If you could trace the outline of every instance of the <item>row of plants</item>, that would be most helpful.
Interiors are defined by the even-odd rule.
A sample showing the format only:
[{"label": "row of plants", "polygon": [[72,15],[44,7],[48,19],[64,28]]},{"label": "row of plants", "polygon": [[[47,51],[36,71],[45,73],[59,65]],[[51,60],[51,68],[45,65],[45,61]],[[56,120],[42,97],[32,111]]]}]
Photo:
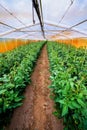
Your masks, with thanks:
[{"label": "row of plants", "polygon": [[68,45],[52,42],[48,42],[47,47],[49,58],[50,66],[50,70],[51,74],[50,78],[52,82],[53,83],[49,86],[51,90],[51,96],[53,99],[55,103],[55,106],[56,110],[54,113],[58,118],[62,118],[64,123],[64,130],[87,130],[87,50],[85,49],[77,49],[74,47],[70,45]]},{"label": "row of plants", "polygon": [[13,49],[18,47],[19,46],[32,42],[33,41],[28,40],[18,39],[11,39],[5,38],[7,39],[1,38],[0,39],[0,52],[3,53],[7,52],[8,51],[13,50]]},{"label": "row of plants", "polygon": [[11,51],[9,51],[5,53],[0,54],[0,77],[2,77],[2,75],[9,73],[13,68],[13,66],[18,66],[21,62],[23,58],[24,56],[25,58],[25,54],[26,55],[28,50],[30,49],[28,48],[32,49],[33,48],[33,44],[28,44],[30,45],[24,45],[26,46],[23,45]]},{"label": "row of plants", "polygon": [[30,81],[31,72],[32,72],[37,58],[39,54],[42,47],[43,47],[44,43],[40,42],[41,43],[32,43],[34,44],[24,46],[24,53],[26,54],[23,58],[23,59],[19,65],[17,66],[14,65],[12,70],[11,70],[9,74],[4,74],[3,77],[0,78],[0,126],[3,130],[4,124],[5,126],[8,120],[9,115],[12,113],[13,109],[23,104],[21,103],[23,102],[21,102],[23,98],[24,98],[22,94],[26,86]]}]

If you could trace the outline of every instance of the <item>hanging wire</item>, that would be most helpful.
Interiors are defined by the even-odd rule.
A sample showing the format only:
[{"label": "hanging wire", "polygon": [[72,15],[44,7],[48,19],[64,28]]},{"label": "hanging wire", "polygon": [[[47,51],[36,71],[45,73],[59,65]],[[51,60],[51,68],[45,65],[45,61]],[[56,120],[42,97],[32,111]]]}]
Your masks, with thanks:
[{"label": "hanging wire", "polygon": [[[22,25],[24,25],[25,27],[28,27],[19,19],[16,16],[1,4],[0,5],[6,12],[8,12],[10,15],[13,16],[16,20],[19,21]],[[36,2],[37,11],[39,15],[39,20],[40,20],[41,28],[42,28],[43,36],[44,36],[44,33],[40,18],[41,17],[39,13],[39,6],[37,6],[38,5],[38,1],[37,0],[36,1],[34,0]],[[33,0],[32,0],[32,15],[33,15],[33,22],[35,24],[35,20],[34,20],[34,9],[35,7],[34,7],[34,3]],[[6,24],[3,24],[14,29],[18,30],[17,28],[15,28]],[[41,1],[40,2],[41,2]],[[41,3],[40,4],[41,4]]]},{"label": "hanging wire", "polygon": [[[14,17],[17,21],[19,21],[23,26],[27,27],[21,20],[17,18],[12,12],[10,12],[8,9],[4,7],[4,6],[0,3],[0,5],[6,12],[9,13],[12,17]],[[15,31],[19,31],[19,29],[16,28],[7,24],[6,23],[0,22],[0,24],[2,24],[13,29],[15,29]],[[26,33],[26,32],[23,32],[23,33]],[[32,21],[35,22],[35,21]],[[33,10],[34,11],[34,10]],[[34,12],[33,13],[34,13]],[[22,31],[21,31],[22,32]],[[8,34],[8,33],[7,34]]]},{"label": "hanging wire", "polygon": [[[43,13],[42,4],[41,0],[39,0],[40,2],[41,14],[42,18],[41,16],[42,20],[43,29],[44,31],[44,22]],[[44,33],[44,37],[47,41],[45,34],[45,30]]]},{"label": "hanging wire", "polygon": [[33,8],[34,4],[33,6],[33,0],[32,2],[32,14],[33,24],[35,24],[34,13],[34,6]]},{"label": "hanging wire", "polygon": [[73,1],[75,0],[71,0],[71,3],[75,2]]},{"label": "hanging wire", "polygon": [[43,25],[42,16],[41,11],[41,7],[39,7],[39,5],[38,0],[32,0],[34,8],[35,8],[38,18],[39,19],[42,32],[43,37],[45,38],[45,35]]},{"label": "hanging wire", "polygon": [[[0,5],[9,14],[13,17],[19,22],[26,28],[27,26],[11,12],[1,4]],[[1,36],[6,35],[16,31],[18,32],[19,31],[20,32],[20,30],[18,28],[16,28],[7,24],[6,23],[0,22],[0,24],[2,24],[8,27],[10,27],[10,28],[14,29],[13,31],[6,32],[5,34],[1,34]],[[23,33],[28,34],[27,32],[23,32]],[[33,21],[35,23],[35,21]],[[33,13],[35,13],[33,12]],[[33,10],[34,11],[34,10]],[[34,15],[33,15],[34,16]],[[22,32],[22,31],[21,31]]]},{"label": "hanging wire", "polygon": [[41,16],[42,20],[42,24],[44,24],[43,19],[43,15],[42,4],[41,0],[39,0],[40,2],[41,14],[42,18]]},{"label": "hanging wire", "polygon": [[[43,29],[44,22],[43,21],[43,16],[42,5],[41,0],[39,0],[39,2],[38,4],[38,0],[32,0],[32,9],[33,13],[32,11],[33,15],[33,24],[35,22],[34,19],[34,7],[35,9],[37,14],[40,22],[41,27],[41,31],[42,31],[44,38],[45,36],[44,31],[47,31]],[[12,16],[16,19],[22,24],[26,27],[20,28],[16,28],[5,23],[1,22],[0,23],[1,24],[5,26],[9,27],[13,29],[12,32],[16,32],[15,31],[19,32],[23,32],[23,33],[28,35],[28,36],[30,35],[25,32],[33,32],[31,31],[21,31],[20,29],[26,28],[27,26],[21,21],[12,13],[2,5],[0,4],[1,7],[5,9],[5,11],[6,11]],[[78,32],[79,33],[87,36],[87,34],[84,33],[75,29],[73,29],[74,27],[79,26],[79,25],[85,23],[83,22],[87,22],[87,19],[84,20],[68,28],[63,27],[61,27],[66,29],[59,32],[59,33],[63,35],[64,35],[63,32],[67,31],[71,31]],[[62,21],[66,15],[68,11],[72,5],[74,1],[75,0],[71,0],[71,2],[70,6],[69,6],[64,14],[59,22],[60,24]],[[60,27],[62,26],[54,25]],[[36,29],[35,33],[37,31]],[[49,32],[51,31],[49,30],[48,30]],[[54,31],[56,30],[51,30]]]},{"label": "hanging wire", "polygon": [[58,24],[61,23],[64,18],[73,4],[74,2],[74,0],[71,0],[71,3],[70,4],[61,18],[58,23]]}]

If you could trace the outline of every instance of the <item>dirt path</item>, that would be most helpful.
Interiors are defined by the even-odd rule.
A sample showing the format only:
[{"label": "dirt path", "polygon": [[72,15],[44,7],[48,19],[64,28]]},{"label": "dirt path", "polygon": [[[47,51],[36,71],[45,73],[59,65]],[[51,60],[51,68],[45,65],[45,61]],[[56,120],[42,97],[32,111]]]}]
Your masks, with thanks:
[{"label": "dirt path", "polygon": [[63,130],[63,128],[62,121],[57,119],[52,115],[53,109],[53,101],[49,98],[50,92],[48,88],[48,87],[50,84],[49,75],[50,77],[49,70],[49,64],[47,55],[46,46],[44,46],[42,50],[41,54],[37,62],[37,64],[33,73],[31,77],[32,83],[26,88],[25,93],[25,98],[23,102],[23,105],[15,110],[12,118],[11,123],[8,129],[9,130]]}]

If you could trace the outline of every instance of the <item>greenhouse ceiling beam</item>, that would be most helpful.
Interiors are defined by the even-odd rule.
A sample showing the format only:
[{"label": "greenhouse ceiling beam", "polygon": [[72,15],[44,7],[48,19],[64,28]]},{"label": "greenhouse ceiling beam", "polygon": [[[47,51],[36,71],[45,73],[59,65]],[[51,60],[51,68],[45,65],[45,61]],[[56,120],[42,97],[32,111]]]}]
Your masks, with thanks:
[{"label": "greenhouse ceiling beam", "polygon": [[53,26],[61,28],[66,29],[66,27],[58,25],[54,23],[46,22],[43,23],[50,26]]},{"label": "greenhouse ceiling beam", "polygon": [[[57,34],[62,34],[60,33],[64,34],[62,33],[69,31],[73,31],[71,30],[67,30],[69,29],[62,31]],[[86,36],[87,36],[87,34],[82,33],[78,31],[73,30],[75,31],[72,32],[77,32]]]},{"label": "greenhouse ceiling beam", "polygon": [[[70,39],[70,37],[65,35],[61,33],[60,34],[61,37],[62,36]],[[57,35],[54,35],[54,37],[57,36]],[[59,36],[58,36],[58,37],[59,37]]]},{"label": "greenhouse ceiling beam", "polygon": [[[39,30],[31,30],[27,31],[27,30],[22,31],[20,30],[24,28],[25,27],[21,28],[16,28],[14,29],[15,28],[4,23],[2,24],[11,28],[13,28],[13,30],[7,31],[5,33],[1,33],[0,36],[8,35],[9,34],[15,32],[42,32]],[[60,30],[43,30],[46,32],[51,32],[56,33],[54,32],[62,31]],[[38,23],[32,25],[26,26],[29,27],[35,26],[40,24]]]},{"label": "greenhouse ceiling beam", "polygon": [[25,27],[16,28],[10,25],[3,22],[0,22],[0,24],[1,24],[10,28],[17,30],[19,30],[27,28],[34,26],[39,25],[39,23],[33,24],[28,25]]},{"label": "greenhouse ceiling beam", "polygon": [[[56,36],[59,34],[64,37],[70,39],[70,37],[65,35],[66,34],[64,34],[60,32],[60,33],[53,35],[54,34],[46,34],[46,36],[54,37],[53,36],[55,37]],[[59,37],[60,36],[58,36],[58,37]]]},{"label": "greenhouse ceiling beam", "polygon": [[59,21],[58,24],[61,23],[64,18],[70,9],[74,2],[74,0],[71,0],[71,2],[68,7]]},{"label": "greenhouse ceiling beam", "polygon": [[70,29],[71,29],[84,23],[87,22],[87,19],[84,20],[70,27]]},{"label": "greenhouse ceiling beam", "polygon": [[[65,37],[66,39],[70,39],[70,37],[68,37],[62,34],[60,34],[60,36],[58,36],[58,37],[56,36],[56,38],[54,37],[54,38],[52,38],[53,36],[50,37],[49,39],[58,39],[61,35],[62,37]],[[48,38],[47,39],[48,39]]]},{"label": "greenhouse ceiling beam", "polygon": [[[40,12],[39,5],[37,0],[35,1],[36,0],[32,0],[33,2],[33,4],[39,19],[42,32],[44,39],[45,37],[43,27],[43,20],[42,22],[43,17],[41,17]],[[2,8],[3,8],[11,15],[15,18],[21,23],[24,25],[17,17],[12,14],[14,13],[12,13],[2,5],[0,4]],[[4,24],[5,25],[13,29],[15,29],[15,31],[18,31],[18,29],[14,27]],[[41,12],[42,14],[42,11],[41,0],[40,0]],[[23,27],[26,28],[28,26]],[[41,18],[42,18],[42,19],[41,20]]]},{"label": "greenhouse ceiling beam", "polygon": [[[18,29],[5,23],[1,22],[0,23],[1,24],[8,27],[12,29],[18,30]],[[2,33],[1,35],[3,35]],[[23,31],[23,33],[24,33],[24,32]],[[26,32],[25,31],[25,33],[26,33]]]},{"label": "greenhouse ceiling beam", "polygon": [[[57,27],[60,28],[58,27],[66,29],[62,31],[64,32],[65,31],[72,31],[85,35],[86,37],[87,35],[87,34],[82,32],[83,31],[80,31],[76,29],[74,29],[70,27],[66,27],[54,24],[55,23],[44,22],[44,24],[51,26]],[[75,25],[74,24],[74,26],[75,26]],[[71,30],[69,30],[69,29],[70,29]]]},{"label": "greenhouse ceiling beam", "polygon": [[[40,30],[31,30],[31,31],[30,30],[28,31],[28,30],[24,30],[24,31],[22,31],[22,32],[42,32]],[[44,30],[44,32],[52,32],[55,33],[55,32],[58,32],[62,30]],[[21,32],[21,31],[20,32]]]},{"label": "greenhouse ceiling beam", "polygon": [[22,35],[19,37],[17,38],[25,38],[30,36],[35,37],[40,36],[41,38],[41,35],[35,34],[36,35],[29,34],[31,35],[27,34],[24,34],[26,35]]},{"label": "greenhouse ceiling beam", "polygon": [[[11,33],[16,31],[20,31],[21,29],[29,28],[30,27],[39,25],[39,23],[29,25],[26,27],[16,28],[10,25],[3,22],[0,22],[0,24],[1,24],[8,27],[12,29],[13,30],[11,30],[5,33]],[[22,32],[23,31],[21,31],[21,32]],[[1,35],[2,35],[2,34],[1,33]],[[3,35],[4,35],[4,34],[3,33]]]},{"label": "greenhouse ceiling beam", "polygon": [[[8,31],[4,33],[1,33],[0,36],[4,36],[10,34],[14,32],[20,32],[18,33],[22,32],[26,33],[25,32],[31,33],[35,34],[33,33],[40,32],[41,34],[41,30],[37,30],[29,31],[31,30],[27,31],[27,30],[22,31],[17,29],[15,30]],[[62,31],[60,30],[44,30],[46,34],[48,32],[54,33]]]},{"label": "greenhouse ceiling beam", "polygon": [[[4,32],[6,33],[1,33],[0,36],[8,35],[9,34],[17,31],[21,31],[20,30],[25,28],[26,27],[16,28],[14,27],[2,22],[0,22],[0,24],[1,24],[8,27],[12,29],[12,30]],[[34,26],[36,26],[40,24],[38,23],[34,24],[32,24],[27,26],[27,28]],[[21,32],[23,32],[22,30]]]},{"label": "greenhouse ceiling beam", "polygon": [[[41,26],[42,34],[45,39],[44,28],[43,28],[43,18],[42,18],[42,14],[41,13],[42,12],[42,9],[40,10],[40,8],[39,8],[39,3],[38,3],[38,0],[32,0],[34,9],[35,8],[35,11],[36,11],[40,24],[40,26]],[[40,1],[40,5],[41,5],[41,1]],[[42,7],[41,8],[42,8]]]},{"label": "greenhouse ceiling beam", "polygon": [[10,28],[15,29],[16,29],[16,28],[3,22],[0,22],[0,24],[1,24]]},{"label": "greenhouse ceiling beam", "polygon": [[[27,25],[24,24],[26,23],[24,23],[15,15],[5,7],[0,3],[0,6],[10,15],[23,25],[26,29]],[[37,0],[35,1],[39,2]],[[40,3],[41,5],[41,0]],[[43,35],[44,37],[44,32]],[[15,27],[14,29],[16,29]],[[42,11],[42,10],[41,9],[41,11]],[[38,11],[38,13],[39,13],[39,12]],[[41,23],[40,22],[40,24],[41,24]]]},{"label": "greenhouse ceiling beam", "polygon": [[[66,31],[71,31],[71,30],[75,31],[76,30],[76,31],[78,30],[74,29],[73,28],[78,26],[86,22],[87,22],[87,19],[84,20],[80,22],[75,24],[63,31],[61,31],[62,33]],[[87,37],[87,34],[84,33],[80,31],[78,31],[80,34],[86,35]]]},{"label": "greenhouse ceiling beam", "polygon": [[14,18],[20,23],[24,26],[26,27],[25,23],[24,23],[16,16],[5,7],[0,3],[0,6],[10,15]]},{"label": "greenhouse ceiling beam", "polygon": [[[27,34],[22,34],[19,36],[15,36],[17,35],[11,36],[10,35],[7,37],[13,38],[17,38],[15,39],[26,37],[32,36],[33,37],[41,36],[41,33],[39,36],[36,32],[36,34],[29,34],[31,35]],[[4,36],[1,37],[4,38]]]}]

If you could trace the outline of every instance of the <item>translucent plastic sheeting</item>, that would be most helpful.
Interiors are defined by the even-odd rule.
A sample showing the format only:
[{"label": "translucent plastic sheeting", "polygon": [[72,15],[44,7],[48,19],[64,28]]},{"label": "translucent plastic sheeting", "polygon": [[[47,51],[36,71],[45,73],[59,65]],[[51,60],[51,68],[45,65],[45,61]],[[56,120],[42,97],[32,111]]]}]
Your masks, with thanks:
[{"label": "translucent plastic sheeting", "polygon": [[[87,37],[87,0],[54,0],[56,1],[50,0],[42,0],[42,8],[43,14],[44,30],[46,39],[53,39],[53,37],[58,39],[65,38],[83,37]],[[37,15],[34,8],[34,16],[35,24],[33,23],[32,8],[32,0],[13,0],[15,1],[9,0],[0,0],[0,38],[14,38],[33,39],[44,39],[42,34],[41,29]],[[80,22],[84,21],[84,20],[86,21],[82,23]],[[78,23],[81,23],[81,24],[78,25]],[[39,3],[39,0],[38,1]]]},{"label": "translucent plastic sheeting", "polygon": [[3,25],[0,25],[0,34],[1,34],[9,30],[10,32],[11,28]]}]

